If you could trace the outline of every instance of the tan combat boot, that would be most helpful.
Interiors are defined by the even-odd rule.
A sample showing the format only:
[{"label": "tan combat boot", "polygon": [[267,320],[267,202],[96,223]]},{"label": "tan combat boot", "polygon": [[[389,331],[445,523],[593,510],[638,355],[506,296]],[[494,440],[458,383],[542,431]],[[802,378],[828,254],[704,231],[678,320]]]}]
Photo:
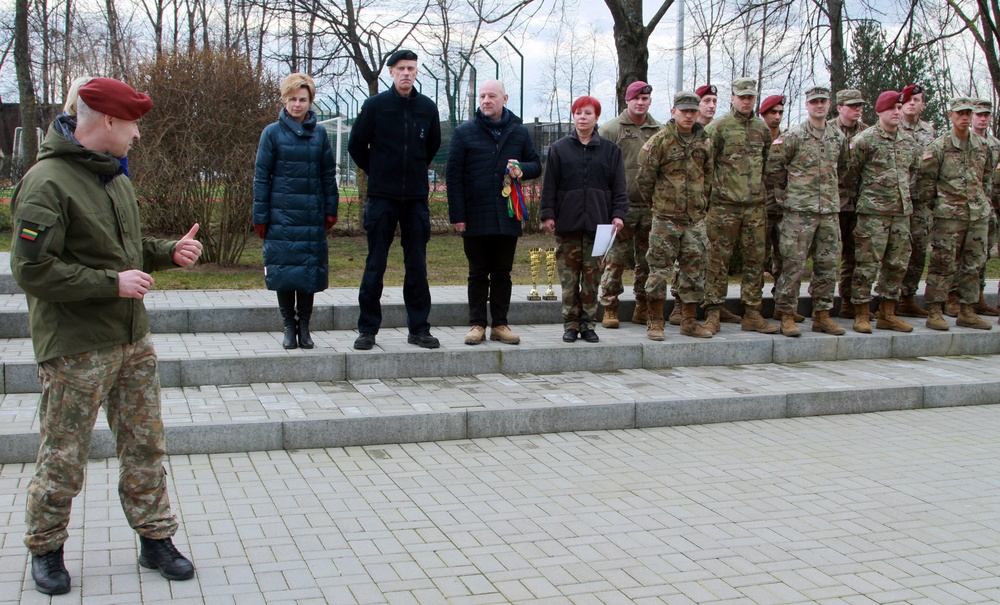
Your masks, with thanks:
[{"label": "tan combat boot", "polygon": [[709,330],[713,335],[719,332],[720,328],[720,311],[718,306],[708,307],[706,311],[706,319],[703,325],[705,329]]},{"label": "tan combat boot", "polygon": [[813,320],[812,331],[830,334],[839,336],[845,334],[846,330],[837,325],[830,317],[829,311],[814,311],[812,319]]},{"label": "tan combat boot", "polygon": [[647,299],[647,336],[650,340],[657,341],[661,341],[665,340],[663,310],[664,300]]},{"label": "tan combat boot", "polygon": [[671,312],[669,316],[668,321],[671,325],[679,326],[681,322],[682,316],[682,303],[679,297],[674,296],[674,304]]},{"label": "tan combat boot", "polygon": [[956,323],[957,326],[985,330],[992,330],[992,324],[978,317],[975,312],[972,304],[960,303],[960,309]]},{"label": "tan combat boot", "polygon": [[602,322],[602,327],[609,329],[615,329],[619,328],[618,309],[619,302],[617,300],[609,305],[604,307]]},{"label": "tan combat boot", "polygon": [[[793,318],[796,323],[800,323],[804,321],[805,317],[801,315],[797,313],[793,313]],[[780,321],[782,317],[782,312],[776,309],[773,314],[773,319]]]},{"label": "tan combat boot", "polygon": [[720,308],[720,321],[723,323],[741,323],[743,319],[742,316],[734,314],[726,309],[723,304]]},{"label": "tan combat boot", "polygon": [[711,338],[714,333],[709,329],[698,324],[696,319],[697,313],[698,303],[683,303],[682,312],[682,318],[680,328],[680,334],[700,338]]},{"label": "tan combat boot", "polygon": [[928,312],[916,304],[914,296],[910,295],[911,296],[903,296],[897,306],[896,311],[897,316],[924,318],[928,317]]},{"label": "tan combat boot", "polygon": [[472,325],[463,342],[468,345],[475,345],[479,344],[485,340],[485,327],[476,325]]},{"label": "tan combat boot", "polygon": [[780,331],[783,335],[791,337],[797,337],[801,335],[801,330],[796,325],[793,313],[781,313],[781,318]]},{"label": "tan combat boot", "polygon": [[870,321],[868,311],[870,306],[869,303],[860,303],[855,305],[853,328],[855,332],[866,334],[871,334],[873,331]]},{"label": "tan combat boot", "polygon": [[631,321],[636,324],[645,325],[647,324],[648,314],[648,298],[644,295],[636,295],[636,301],[634,310]]},{"label": "tan combat boot", "polygon": [[771,324],[766,321],[760,313],[759,308],[747,306],[742,321],[742,331],[754,331],[765,334],[773,334],[779,332],[779,326],[775,324]]},{"label": "tan combat boot", "polygon": [[951,291],[948,295],[944,305],[944,314],[951,317],[957,317],[960,311],[960,305],[961,305],[957,291]]},{"label": "tan combat boot", "polygon": [[1000,309],[992,306],[986,303],[983,291],[981,289],[978,302],[974,304],[974,310],[977,315],[991,316],[996,316],[1000,315]]},{"label": "tan combat boot", "polygon": [[490,331],[490,341],[498,341],[507,344],[515,345],[520,344],[520,337],[513,332],[507,325],[493,326]]},{"label": "tan combat boot", "polygon": [[913,328],[911,325],[898,318],[895,314],[896,301],[884,299],[881,300],[877,318],[876,328],[892,330],[902,332],[911,332]]},{"label": "tan combat boot", "polygon": [[950,330],[950,327],[946,320],[943,319],[942,312],[942,303],[930,303],[929,306],[928,318],[926,322],[926,327],[931,329],[945,331]]}]

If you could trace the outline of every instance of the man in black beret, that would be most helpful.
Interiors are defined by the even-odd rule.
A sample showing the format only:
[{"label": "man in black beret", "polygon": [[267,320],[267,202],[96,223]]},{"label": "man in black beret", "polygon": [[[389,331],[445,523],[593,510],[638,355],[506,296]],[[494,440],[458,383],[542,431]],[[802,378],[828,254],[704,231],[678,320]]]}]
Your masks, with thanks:
[{"label": "man in black beret", "polygon": [[403,293],[407,317],[408,343],[431,349],[439,347],[439,340],[430,334],[429,316],[431,301],[426,269],[426,245],[430,235],[428,169],[441,143],[440,118],[434,101],[413,89],[417,74],[417,54],[408,50],[398,50],[388,58],[387,63],[394,84],[391,88],[366,100],[350,134],[348,149],[357,166],[368,174],[368,198],[363,216],[368,242],[368,254],[359,293],[360,312],[354,349],[367,350],[372,348],[382,320],[380,301],[388,254],[398,224],[401,234],[405,270]]}]

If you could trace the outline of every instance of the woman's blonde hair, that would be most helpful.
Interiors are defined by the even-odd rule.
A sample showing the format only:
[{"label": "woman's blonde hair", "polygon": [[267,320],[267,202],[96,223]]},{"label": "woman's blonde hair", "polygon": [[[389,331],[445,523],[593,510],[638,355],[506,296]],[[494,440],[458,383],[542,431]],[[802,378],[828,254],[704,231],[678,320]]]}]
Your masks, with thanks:
[{"label": "woman's blonde hair", "polygon": [[315,95],[315,84],[313,80],[309,75],[301,73],[292,73],[283,80],[280,87],[281,99],[283,103],[288,101],[291,96],[301,88],[306,87],[309,92],[309,99],[311,103],[314,99]]},{"label": "woman's blonde hair", "polygon": [[75,116],[77,113],[77,108],[78,92],[80,87],[94,78],[91,76],[84,76],[74,79],[66,96],[64,108],[64,113],[66,114]]}]

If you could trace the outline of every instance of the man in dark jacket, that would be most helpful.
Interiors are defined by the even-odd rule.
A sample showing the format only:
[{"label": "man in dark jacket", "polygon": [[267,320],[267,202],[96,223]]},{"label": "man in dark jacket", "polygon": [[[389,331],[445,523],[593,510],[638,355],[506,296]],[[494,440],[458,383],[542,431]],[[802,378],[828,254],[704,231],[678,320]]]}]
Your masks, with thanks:
[{"label": "man in dark jacket", "polygon": [[179,524],[170,509],[164,465],[165,445],[156,354],[152,345],[143,297],[153,286],[152,270],[193,265],[201,255],[197,223],[179,242],[142,237],[135,192],[119,161],[139,138],[137,122],[153,105],[149,97],[112,78],[95,78],[79,88],[77,119],[62,115],[50,126],[36,163],[16,188],[11,204],[16,231],[10,259],[13,276],[26,293],[32,339],[42,390],[39,404],[40,444],[35,473],[28,487],[25,543],[32,554],[32,575],[39,593],[60,595],[70,591],[71,583],[63,555],[73,498],[82,490],[93,430],[101,406],[116,440],[120,467],[118,492],[126,518],[140,537],[139,566],[158,570],[168,580],[186,580],[194,576],[194,567],[171,543]]},{"label": "man in dark jacket", "polygon": [[[492,316],[490,340],[517,345],[521,339],[509,329],[507,322],[512,286],[510,277],[518,238],[522,233],[522,222],[511,215],[516,199],[505,196],[503,192],[514,187],[513,179],[518,176],[523,180],[537,178],[541,173],[540,160],[520,119],[505,107],[508,97],[503,84],[497,80],[487,80],[479,89],[479,108],[475,119],[458,126],[453,134],[447,167],[448,196],[450,221],[463,236],[464,249],[469,263],[468,292],[471,328],[465,339],[465,344],[474,345],[486,340],[487,298]],[[517,195],[511,189],[508,196]]]},{"label": "man in dark jacket", "polygon": [[417,73],[417,54],[408,50],[398,50],[387,59],[393,87],[366,100],[350,134],[348,149],[357,166],[368,174],[368,197],[364,214],[364,224],[368,240],[368,255],[359,293],[360,316],[358,322],[359,335],[353,347],[364,351],[372,348],[382,320],[380,301],[388,253],[398,224],[400,229],[405,269],[403,292],[409,333],[408,342],[424,348],[438,348],[439,340],[430,334],[429,316],[431,300],[426,270],[426,246],[430,233],[427,170],[440,146],[441,138],[439,114],[433,101],[413,89]]}]

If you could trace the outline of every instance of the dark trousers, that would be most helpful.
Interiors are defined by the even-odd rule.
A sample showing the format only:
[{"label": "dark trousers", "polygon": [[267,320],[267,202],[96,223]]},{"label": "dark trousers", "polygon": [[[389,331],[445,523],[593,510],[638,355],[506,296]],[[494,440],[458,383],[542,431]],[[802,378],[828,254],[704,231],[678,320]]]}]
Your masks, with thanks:
[{"label": "dark trousers", "polygon": [[430,233],[428,199],[392,200],[380,198],[369,198],[364,211],[364,226],[367,232],[368,254],[359,292],[360,313],[358,323],[358,332],[364,334],[377,334],[382,320],[380,301],[383,289],[383,278],[387,263],[388,252],[392,244],[397,226],[400,230],[405,269],[403,295],[407,316],[407,326],[411,334],[427,333],[431,327],[428,321],[431,304],[431,299],[426,270],[426,247]]},{"label": "dark trousers", "polygon": [[517,237],[500,235],[463,237],[465,253],[469,263],[468,290],[470,325],[485,327],[489,324],[487,320],[487,299],[493,327],[507,325],[507,316],[510,305],[512,285],[510,277],[517,245]]}]

